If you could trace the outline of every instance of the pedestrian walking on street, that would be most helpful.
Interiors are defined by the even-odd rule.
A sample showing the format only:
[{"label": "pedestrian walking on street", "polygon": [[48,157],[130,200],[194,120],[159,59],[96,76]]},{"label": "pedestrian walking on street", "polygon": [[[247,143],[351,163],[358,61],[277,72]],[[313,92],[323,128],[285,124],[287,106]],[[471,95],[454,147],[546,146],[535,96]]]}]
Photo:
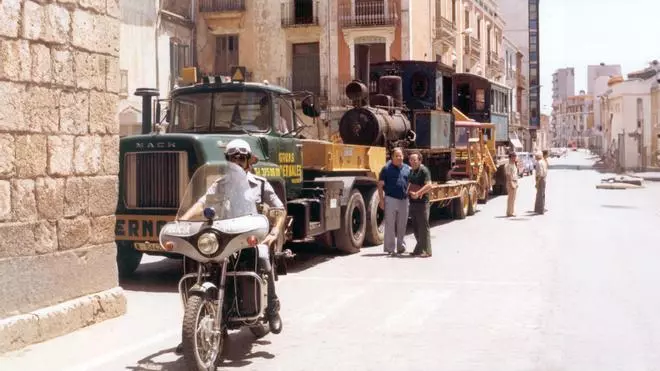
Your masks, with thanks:
[{"label": "pedestrian walking on street", "polygon": [[378,186],[378,191],[380,199],[379,204],[380,208],[384,210],[384,222],[385,226],[384,241],[384,251],[392,256],[404,253],[405,249],[404,238],[406,230],[409,209],[408,188],[411,169],[407,164],[403,163],[403,152],[401,148],[394,148],[391,152],[390,159],[380,172]]},{"label": "pedestrian walking on street", "polygon": [[505,171],[507,182],[507,192],[508,196],[507,201],[507,206],[506,217],[514,217],[515,215],[514,211],[516,195],[518,186],[518,176],[517,157],[515,152],[509,152],[509,162],[506,166]]},{"label": "pedestrian walking on street", "polygon": [[423,257],[432,257],[432,252],[430,234],[429,216],[430,210],[429,197],[428,192],[432,188],[431,179],[431,174],[428,168],[422,164],[422,156],[420,152],[415,152],[409,155],[409,162],[412,168],[409,180],[410,185],[408,194],[410,199],[409,215],[410,215],[416,241],[416,245],[411,255]]},{"label": "pedestrian walking on street", "polygon": [[545,186],[543,195],[543,199],[544,211],[549,211],[545,207],[546,203],[545,200],[546,200],[545,196],[546,194],[545,190],[547,189],[547,182],[549,171],[549,151],[547,150],[543,150],[542,153],[543,157],[546,167]]},{"label": "pedestrian walking on street", "polygon": [[544,214],[545,195],[547,170],[547,163],[542,154],[537,152],[536,157],[537,162],[535,171],[536,185],[536,193],[535,206],[534,210],[536,214]]}]

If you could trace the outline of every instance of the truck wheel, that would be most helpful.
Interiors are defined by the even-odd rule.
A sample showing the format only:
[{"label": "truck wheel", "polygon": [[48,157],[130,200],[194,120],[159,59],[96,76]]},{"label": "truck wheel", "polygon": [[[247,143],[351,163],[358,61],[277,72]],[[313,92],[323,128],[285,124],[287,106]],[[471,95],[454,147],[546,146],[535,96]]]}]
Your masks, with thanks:
[{"label": "truck wheel", "polygon": [[347,253],[355,253],[359,252],[365,238],[366,222],[366,209],[363,197],[358,190],[353,190],[345,207],[342,207],[342,212],[340,229],[333,232],[336,247],[340,250]]},{"label": "truck wheel", "polygon": [[465,219],[468,213],[469,209],[469,195],[466,189],[462,189],[460,197],[456,198],[452,200],[452,207],[453,215],[455,219]]},{"label": "truck wheel", "polygon": [[380,198],[377,189],[373,189],[367,193],[366,232],[365,239],[369,245],[374,246],[382,244],[384,240],[384,211],[378,207]]},{"label": "truck wheel", "polygon": [[116,258],[119,276],[121,278],[127,278],[133,275],[139,266],[143,255],[142,252],[135,249],[132,242],[128,241],[117,241],[117,254]]},{"label": "truck wheel", "polygon": [[475,186],[470,188],[469,197],[469,202],[468,215],[471,216],[475,214],[477,210],[478,200],[478,193],[477,186]]},{"label": "truck wheel", "polygon": [[480,181],[478,202],[483,204],[487,203],[490,191],[490,176],[491,175],[486,172],[482,177]]}]

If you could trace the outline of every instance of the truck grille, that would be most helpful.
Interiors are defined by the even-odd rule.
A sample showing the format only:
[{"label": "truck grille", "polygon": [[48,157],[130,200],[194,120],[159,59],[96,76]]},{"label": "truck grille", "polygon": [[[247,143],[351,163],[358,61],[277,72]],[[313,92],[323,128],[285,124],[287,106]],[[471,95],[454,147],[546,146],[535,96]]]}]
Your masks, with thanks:
[{"label": "truck grille", "polygon": [[125,203],[128,208],[178,208],[180,200],[188,182],[188,160],[187,153],[181,151],[171,152],[152,152],[126,153],[124,161],[125,187]]}]

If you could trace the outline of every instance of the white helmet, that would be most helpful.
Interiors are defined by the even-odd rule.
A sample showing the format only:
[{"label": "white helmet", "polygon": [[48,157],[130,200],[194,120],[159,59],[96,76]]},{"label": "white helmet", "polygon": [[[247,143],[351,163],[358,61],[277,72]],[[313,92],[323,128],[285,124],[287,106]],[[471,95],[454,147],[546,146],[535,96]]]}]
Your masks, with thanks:
[{"label": "white helmet", "polygon": [[234,139],[228,143],[225,149],[225,156],[232,156],[238,154],[246,155],[250,157],[252,153],[250,145],[246,141],[242,139]]}]

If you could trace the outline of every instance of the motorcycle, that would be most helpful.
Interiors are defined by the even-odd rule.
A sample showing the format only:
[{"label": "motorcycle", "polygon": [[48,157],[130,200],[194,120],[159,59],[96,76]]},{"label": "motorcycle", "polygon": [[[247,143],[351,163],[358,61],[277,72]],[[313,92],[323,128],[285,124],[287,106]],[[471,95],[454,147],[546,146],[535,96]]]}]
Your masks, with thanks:
[{"label": "motorcycle", "polygon": [[256,337],[263,337],[271,330],[266,316],[268,275],[258,265],[258,243],[269,233],[270,227],[268,217],[258,214],[255,202],[250,198],[249,185],[243,175],[230,168],[229,164],[201,166],[190,179],[175,220],[166,224],[162,229],[159,238],[161,246],[166,251],[180,254],[196,263],[197,272],[185,273],[177,286],[184,305],[184,315],[182,327],[183,358],[189,370],[204,370],[215,369],[220,363],[224,343],[229,331],[249,327]]}]

